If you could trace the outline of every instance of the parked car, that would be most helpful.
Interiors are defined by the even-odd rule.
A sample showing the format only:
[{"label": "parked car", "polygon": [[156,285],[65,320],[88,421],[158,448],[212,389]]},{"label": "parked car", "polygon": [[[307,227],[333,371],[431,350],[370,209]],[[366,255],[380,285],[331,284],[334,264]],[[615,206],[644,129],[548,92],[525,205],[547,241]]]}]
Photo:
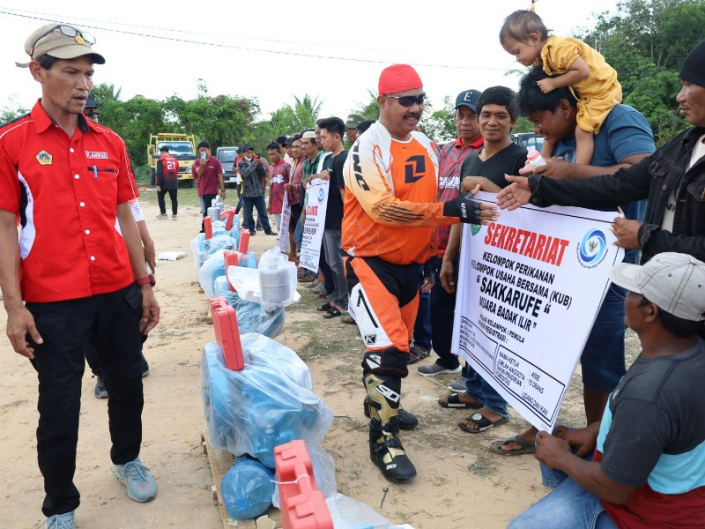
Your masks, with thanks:
[{"label": "parked car", "polygon": [[218,147],[216,153],[216,157],[220,162],[223,169],[223,177],[226,187],[230,184],[235,187],[238,182],[238,176],[234,169],[234,163],[238,155],[239,147],[231,146],[226,146],[224,147]]},{"label": "parked car", "polygon": [[543,144],[543,136],[533,133],[519,133],[511,135],[513,142],[520,146],[527,148],[532,147],[540,152],[542,148]]}]

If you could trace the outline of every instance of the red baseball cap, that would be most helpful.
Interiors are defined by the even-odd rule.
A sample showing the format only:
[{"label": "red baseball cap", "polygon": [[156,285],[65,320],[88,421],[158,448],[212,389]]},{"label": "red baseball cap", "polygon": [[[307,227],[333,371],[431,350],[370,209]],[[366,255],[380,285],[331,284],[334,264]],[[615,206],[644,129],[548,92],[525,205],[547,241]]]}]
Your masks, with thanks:
[{"label": "red baseball cap", "polygon": [[378,86],[378,94],[383,95],[392,94],[414,89],[422,88],[423,85],[419,75],[410,65],[404,64],[395,64],[384,69],[380,76]]}]

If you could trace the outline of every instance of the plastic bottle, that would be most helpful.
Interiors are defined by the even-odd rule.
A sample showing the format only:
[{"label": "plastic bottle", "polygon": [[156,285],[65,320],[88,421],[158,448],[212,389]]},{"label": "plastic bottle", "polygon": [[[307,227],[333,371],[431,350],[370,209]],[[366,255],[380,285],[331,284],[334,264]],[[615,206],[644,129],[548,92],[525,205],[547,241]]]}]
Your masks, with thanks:
[{"label": "plastic bottle", "polygon": [[230,517],[234,519],[254,519],[265,513],[269,509],[274,491],[273,475],[272,471],[257,460],[246,458],[238,458],[231,468],[224,476],[221,483],[223,502]]},{"label": "plastic bottle", "polygon": [[527,155],[527,160],[529,164],[533,169],[538,167],[547,165],[546,161],[536,149],[532,147],[529,147]]}]

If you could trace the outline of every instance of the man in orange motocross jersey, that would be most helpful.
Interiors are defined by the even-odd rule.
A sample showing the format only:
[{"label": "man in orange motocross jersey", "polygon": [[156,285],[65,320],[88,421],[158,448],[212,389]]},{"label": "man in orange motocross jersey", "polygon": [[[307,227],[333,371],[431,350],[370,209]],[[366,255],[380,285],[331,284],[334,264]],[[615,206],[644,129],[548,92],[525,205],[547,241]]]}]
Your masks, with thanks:
[{"label": "man in orange motocross jersey", "polygon": [[416,477],[416,470],[406,454],[398,437],[401,379],[407,376],[409,345],[418,307],[418,271],[421,264],[429,271],[436,254],[435,227],[460,222],[486,224],[498,217],[494,206],[471,201],[472,192],[442,203],[437,203],[438,161],[435,147],[425,135],[416,131],[424,106],[425,95],[420,77],[411,66],[399,64],[384,69],[379,80],[380,120],[355,142],[343,170],[346,189],[342,230],[343,248],[346,253],[346,276],[350,295],[349,312],[355,319],[366,347],[363,363],[363,381],[367,391],[366,412],[371,418],[369,439],[371,459],[387,479],[403,481]]}]

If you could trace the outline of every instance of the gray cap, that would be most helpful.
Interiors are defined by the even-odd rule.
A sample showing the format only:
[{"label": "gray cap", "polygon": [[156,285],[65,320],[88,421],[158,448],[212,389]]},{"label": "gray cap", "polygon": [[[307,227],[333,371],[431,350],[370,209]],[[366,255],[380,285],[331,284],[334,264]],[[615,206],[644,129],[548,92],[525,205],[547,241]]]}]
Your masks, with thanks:
[{"label": "gray cap", "polygon": [[465,106],[476,112],[476,106],[477,102],[482,93],[477,90],[472,89],[461,92],[456,99],[455,110],[461,106]]},{"label": "gray cap", "polygon": [[623,263],[616,265],[610,272],[610,278],[612,282],[632,292],[641,294],[664,311],[681,318],[692,321],[705,321],[705,264],[690,255],[670,252],[655,255],[649,262],[642,266]]}]

